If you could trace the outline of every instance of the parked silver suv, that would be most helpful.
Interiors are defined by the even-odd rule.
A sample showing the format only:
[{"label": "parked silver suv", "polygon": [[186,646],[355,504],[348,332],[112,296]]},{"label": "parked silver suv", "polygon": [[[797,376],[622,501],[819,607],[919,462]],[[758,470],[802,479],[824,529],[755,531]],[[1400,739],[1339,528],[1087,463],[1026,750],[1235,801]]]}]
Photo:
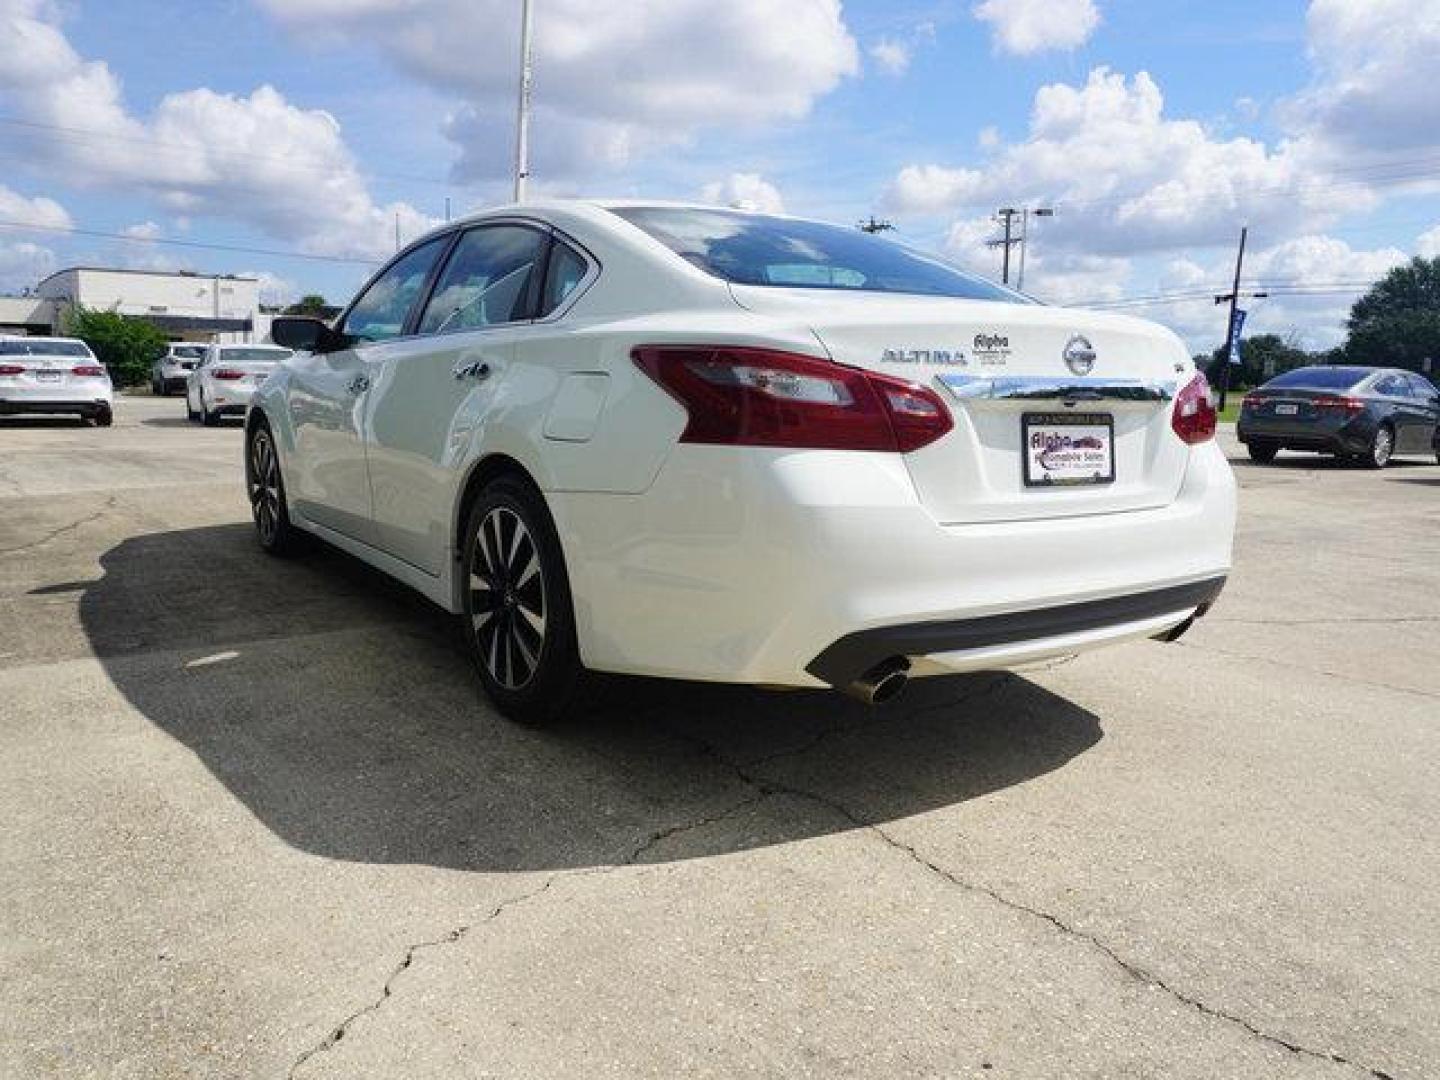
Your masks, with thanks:
[{"label": "parked silver suv", "polygon": [[204,357],[207,347],[204,343],[175,342],[168,345],[166,354],[152,367],[151,385],[153,393],[159,396],[167,396],[185,391],[189,374]]}]

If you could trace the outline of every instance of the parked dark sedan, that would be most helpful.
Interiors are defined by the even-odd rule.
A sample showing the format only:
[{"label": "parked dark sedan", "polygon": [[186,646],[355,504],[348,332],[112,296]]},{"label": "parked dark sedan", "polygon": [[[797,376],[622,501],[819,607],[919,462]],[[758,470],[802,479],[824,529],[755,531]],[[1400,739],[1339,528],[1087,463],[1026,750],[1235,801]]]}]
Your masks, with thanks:
[{"label": "parked dark sedan", "polygon": [[1254,461],[1268,464],[1281,449],[1321,452],[1361,461],[1373,468],[1383,468],[1394,455],[1430,455],[1435,452],[1440,410],[1440,391],[1424,376],[1396,369],[1343,366],[1318,366],[1296,369],[1279,376],[1245,396],[1236,431]]}]

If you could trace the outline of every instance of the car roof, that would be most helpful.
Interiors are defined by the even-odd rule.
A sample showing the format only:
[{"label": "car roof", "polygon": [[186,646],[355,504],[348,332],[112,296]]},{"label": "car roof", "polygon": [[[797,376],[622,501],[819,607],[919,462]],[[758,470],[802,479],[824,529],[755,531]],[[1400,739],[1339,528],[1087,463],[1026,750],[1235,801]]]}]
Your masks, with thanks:
[{"label": "car roof", "polygon": [[52,342],[75,344],[85,344],[82,339],[71,337],[35,335],[12,335],[0,334],[1,341]]}]

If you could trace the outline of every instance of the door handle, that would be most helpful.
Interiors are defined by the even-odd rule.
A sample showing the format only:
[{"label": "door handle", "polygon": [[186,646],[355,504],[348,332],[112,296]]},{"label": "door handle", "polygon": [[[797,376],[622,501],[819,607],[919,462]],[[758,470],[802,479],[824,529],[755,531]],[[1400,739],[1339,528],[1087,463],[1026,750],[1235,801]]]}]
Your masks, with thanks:
[{"label": "door handle", "polygon": [[457,380],[469,377],[481,382],[491,375],[491,368],[485,361],[477,359],[469,361],[463,361],[454,366],[453,373]]},{"label": "door handle", "polygon": [[356,376],[347,384],[347,388],[351,393],[358,394],[362,393],[369,389],[370,385],[370,381],[368,377],[362,374]]}]

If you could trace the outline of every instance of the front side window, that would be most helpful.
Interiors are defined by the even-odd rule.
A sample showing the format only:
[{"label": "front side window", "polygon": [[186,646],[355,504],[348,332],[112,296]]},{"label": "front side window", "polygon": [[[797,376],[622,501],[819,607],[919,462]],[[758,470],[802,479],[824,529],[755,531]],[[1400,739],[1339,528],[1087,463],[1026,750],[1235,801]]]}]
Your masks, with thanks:
[{"label": "front side window", "polygon": [[624,207],[611,210],[702,270],[729,283],[744,285],[896,293],[1032,304],[1029,298],[960,269],[935,256],[928,255],[859,230],[816,222],[734,211],[664,207]]},{"label": "front side window", "polygon": [[345,319],[343,331],[352,338],[365,342],[383,341],[400,336],[404,331],[406,321],[449,237],[441,236],[422,244],[400,258],[373,281],[351,308]]},{"label": "front side window", "polygon": [[220,360],[229,363],[277,363],[292,355],[291,350],[272,348],[227,348],[220,350]]},{"label": "front side window", "polygon": [[479,226],[465,233],[456,245],[439,278],[419,325],[420,334],[438,334],[471,330],[528,319],[530,288],[547,238],[537,230],[517,225]]}]

